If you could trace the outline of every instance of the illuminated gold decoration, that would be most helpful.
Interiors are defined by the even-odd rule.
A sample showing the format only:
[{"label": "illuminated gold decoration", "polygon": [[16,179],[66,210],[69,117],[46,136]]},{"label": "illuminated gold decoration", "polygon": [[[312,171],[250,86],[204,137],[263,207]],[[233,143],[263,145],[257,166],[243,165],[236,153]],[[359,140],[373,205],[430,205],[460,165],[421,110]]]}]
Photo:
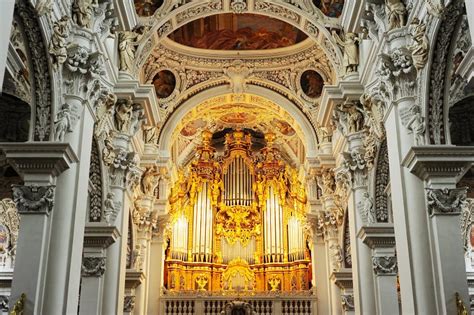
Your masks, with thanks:
[{"label": "illuminated gold decoration", "polygon": [[207,285],[209,281],[207,276],[202,274],[199,274],[196,278],[195,280],[197,285],[198,285],[198,290],[201,291],[205,291],[206,289],[206,285]]},{"label": "illuminated gold decoration", "polygon": [[309,266],[310,258],[307,253],[306,236],[305,232],[307,199],[304,181],[298,170],[290,166],[275,145],[279,135],[271,131],[263,135],[264,144],[262,149],[255,149],[254,139],[262,144],[262,135],[255,136],[245,130],[235,128],[215,135],[206,129],[202,131],[201,142],[197,147],[195,158],[189,162],[185,168],[178,170],[170,194],[168,208],[172,217],[171,224],[170,249],[166,261],[168,270],[167,289],[178,290],[177,281],[185,283],[182,290],[219,292],[226,291],[276,291],[307,290],[309,286],[305,279],[309,279]]},{"label": "illuminated gold decoration", "polygon": [[271,289],[269,290],[272,292],[276,292],[280,290],[280,285],[281,281],[280,278],[275,275],[273,277],[268,280],[268,284],[269,284]]},{"label": "illuminated gold decoration", "polygon": [[217,213],[216,220],[217,224],[216,229],[216,235],[221,235],[225,237],[230,244],[234,244],[236,240],[240,240],[243,246],[247,245],[251,237],[260,235],[260,216],[255,206],[229,206],[221,205],[221,210]]},{"label": "illuminated gold decoration", "polygon": [[250,291],[254,289],[255,277],[254,272],[250,268],[248,263],[244,259],[237,258],[229,263],[227,269],[223,272],[221,281],[222,283],[222,288],[227,291]]}]

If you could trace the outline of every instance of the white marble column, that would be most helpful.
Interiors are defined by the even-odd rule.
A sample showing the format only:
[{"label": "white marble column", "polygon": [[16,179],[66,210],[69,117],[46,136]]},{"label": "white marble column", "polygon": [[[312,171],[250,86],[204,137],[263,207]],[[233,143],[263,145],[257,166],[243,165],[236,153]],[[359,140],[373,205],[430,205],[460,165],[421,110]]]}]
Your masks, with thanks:
[{"label": "white marble column", "polygon": [[96,223],[90,222],[86,226],[84,240],[84,251],[81,272],[82,276],[79,314],[85,315],[94,314],[100,314],[102,310],[102,299],[104,291],[104,279],[103,275],[106,267],[106,249],[115,242],[119,235],[117,228],[101,222]]},{"label": "white marble column", "polygon": [[377,314],[397,315],[400,314],[399,308],[397,288],[397,258],[395,254],[395,241],[393,224],[383,223],[375,223],[363,227],[360,231],[358,236],[368,247],[372,249],[372,265],[374,272]]},{"label": "white marble column", "polygon": [[81,110],[79,119],[72,132],[67,134],[65,139],[71,146],[76,153],[80,162],[58,177],[56,191],[57,196],[55,206],[58,210],[53,213],[52,220],[51,248],[48,260],[48,268],[45,292],[45,302],[43,306],[43,313],[48,314],[77,313],[81,273],[81,257],[83,249],[84,230],[86,218],[87,199],[89,180],[89,170],[93,131],[91,127],[94,123],[91,108],[84,105],[83,100],[76,96],[67,96],[67,103]]},{"label": "white marble column", "polygon": [[56,178],[78,161],[77,157],[71,147],[64,143],[44,143],[20,143],[0,144],[1,148],[4,152],[8,161],[17,171],[24,180],[24,186],[13,186],[13,197],[20,215],[20,224],[19,237],[16,249],[16,260],[10,300],[12,305],[18,300],[21,294],[26,294],[25,313],[32,314],[43,314],[43,307],[45,303],[45,293],[47,286],[47,280],[46,275],[55,271],[48,262],[48,257],[51,251],[52,212],[62,210],[54,204],[57,192],[56,185]]},{"label": "white marble column", "polygon": [[451,146],[447,145],[443,146],[429,145],[431,146],[412,147],[408,153],[403,163],[411,172],[425,181],[427,206],[424,213],[428,218],[428,227],[430,238],[431,261],[434,269],[433,280],[435,287],[436,305],[439,314],[454,314],[457,310],[455,297],[457,292],[469,310],[470,303],[467,286],[467,278],[464,261],[464,253],[460,228],[460,217],[461,210],[465,205],[467,187],[456,188],[457,183],[472,166],[474,162],[474,147]]},{"label": "white marble column", "polygon": [[160,297],[162,293],[162,289],[164,284],[164,266],[165,258],[166,240],[163,234],[163,230],[159,230],[153,237],[151,241],[150,258],[150,266],[151,266],[148,277],[149,278],[148,287],[148,307],[147,307],[149,314],[158,314],[160,309]]},{"label": "white marble column", "polygon": [[353,288],[352,273],[352,269],[344,268],[340,270],[332,273],[331,280],[341,289],[341,294],[340,298],[342,306],[342,314],[347,315],[354,315],[355,313],[354,299]]},{"label": "white marble column", "polygon": [[357,237],[357,234],[362,227],[366,223],[363,218],[361,206],[363,205],[364,195],[367,191],[367,171],[363,155],[363,144],[364,132],[357,132],[347,135],[349,153],[346,153],[346,160],[343,167],[350,172],[351,184],[351,191],[348,201],[348,213],[350,237],[351,242],[352,264],[354,288],[354,301],[356,314],[376,314],[375,295],[371,256],[370,249],[363,244],[362,240]]}]

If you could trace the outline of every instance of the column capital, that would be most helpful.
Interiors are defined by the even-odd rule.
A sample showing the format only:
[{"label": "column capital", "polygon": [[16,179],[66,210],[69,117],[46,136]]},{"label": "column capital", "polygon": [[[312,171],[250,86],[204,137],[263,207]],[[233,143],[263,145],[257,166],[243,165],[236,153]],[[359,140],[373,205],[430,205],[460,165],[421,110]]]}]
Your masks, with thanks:
[{"label": "column capital", "polygon": [[40,142],[28,142],[26,143],[0,143],[0,147],[6,155],[7,161],[22,177],[25,183],[46,184],[50,184],[54,183],[54,178],[58,176],[63,172],[72,166],[70,165],[79,161],[76,154],[68,143]]},{"label": "column capital", "polygon": [[379,248],[391,248],[395,247],[395,241],[394,228],[393,224],[385,223],[376,223],[370,225],[364,226],[360,229],[357,236],[368,246],[372,249]]},{"label": "column capital", "polygon": [[13,185],[13,199],[17,207],[19,214],[45,214],[49,215],[53,208],[54,204],[54,198],[55,186],[51,185],[44,186],[32,185]]},{"label": "column capital", "polygon": [[471,167],[474,162],[474,147],[469,146],[439,145],[430,145],[428,146],[416,146],[411,148],[402,162],[402,165],[408,168],[410,172],[426,182],[433,188],[441,188],[447,185],[454,186],[464,175],[467,170]]},{"label": "column capital", "polygon": [[348,312],[353,311],[355,310],[354,301],[354,294],[350,293],[352,294],[341,294],[341,300],[342,306],[344,311]]},{"label": "column capital", "polygon": [[92,256],[88,257],[85,257],[82,259],[81,274],[84,277],[102,277],[105,272],[106,268],[106,257],[101,257]]},{"label": "column capital", "polygon": [[124,301],[123,312],[128,313],[132,313],[135,307],[135,296],[133,295],[127,295],[124,297]]}]

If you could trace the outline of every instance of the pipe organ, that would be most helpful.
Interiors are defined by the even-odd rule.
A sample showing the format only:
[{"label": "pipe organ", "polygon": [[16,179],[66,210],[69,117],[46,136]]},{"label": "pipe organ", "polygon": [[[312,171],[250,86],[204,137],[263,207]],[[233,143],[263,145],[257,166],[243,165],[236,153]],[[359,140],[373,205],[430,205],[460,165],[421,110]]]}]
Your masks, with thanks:
[{"label": "pipe organ", "polygon": [[225,135],[223,152],[217,152],[212,143],[213,135],[208,131],[202,132],[202,143],[197,149],[196,157],[187,168],[179,171],[168,200],[169,211],[171,219],[169,231],[170,239],[166,262],[166,288],[171,291],[209,291],[216,292],[241,290],[250,292],[307,290],[310,286],[310,260],[305,231],[307,201],[305,187],[298,175],[298,171],[287,164],[274,146],[275,136],[272,132],[265,135],[266,146],[259,150],[252,149],[252,136],[241,130],[233,130]]}]

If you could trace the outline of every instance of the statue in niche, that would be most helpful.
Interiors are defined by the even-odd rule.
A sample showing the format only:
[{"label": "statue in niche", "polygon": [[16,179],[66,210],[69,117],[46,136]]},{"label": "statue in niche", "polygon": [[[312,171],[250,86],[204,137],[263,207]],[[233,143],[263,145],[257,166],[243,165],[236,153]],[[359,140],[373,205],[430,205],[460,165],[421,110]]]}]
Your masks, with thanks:
[{"label": "statue in niche", "polygon": [[420,22],[418,18],[415,17],[412,22],[410,26],[410,35],[411,33],[413,43],[410,45],[408,47],[412,55],[413,63],[415,67],[418,71],[424,68],[427,62],[428,58],[429,45],[429,41],[426,35],[426,25]]},{"label": "statue in niche", "polygon": [[359,49],[358,44],[360,40],[358,36],[354,33],[345,33],[343,39],[334,31],[332,33],[334,38],[338,45],[342,47],[344,53],[343,56],[343,63],[346,73],[347,74],[357,72],[359,63]]},{"label": "statue in niche", "polygon": [[155,165],[154,166],[147,168],[144,174],[143,175],[141,185],[142,183],[142,190],[145,195],[149,196],[153,196],[155,190],[159,183],[161,173],[159,172],[158,167],[159,166]]},{"label": "statue in niche", "polygon": [[97,0],[74,0],[72,6],[72,17],[74,22],[81,27],[85,27],[89,28],[92,16],[94,9],[98,7]]},{"label": "statue in niche", "polygon": [[66,50],[67,39],[69,35],[69,16],[65,15],[59,20],[53,23],[53,31],[51,36],[51,40],[49,44],[48,50],[52,58],[52,63],[55,65],[62,64],[66,61],[67,57],[67,48]]},{"label": "statue in niche", "polygon": [[118,40],[119,42],[119,70],[121,71],[130,72],[134,70],[135,66],[135,56],[137,47],[146,30],[145,26],[138,25],[131,31],[125,31],[119,32]]},{"label": "statue in niche", "polygon": [[69,104],[66,103],[62,105],[61,110],[57,113],[56,118],[54,122],[54,129],[55,141],[64,141],[64,139],[66,132],[72,132],[71,116],[71,112]]},{"label": "statue in niche", "polygon": [[386,0],[386,6],[389,26],[388,29],[391,30],[405,26],[406,22],[406,18],[407,12],[406,8],[404,4],[401,0]]},{"label": "statue in niche", "polygon": [[127,131],[132,118],[133,105],[132,101],[124,99],[119,99],[116,104],[115,120],[115,124],[118,131],[122,132],[126,132]]}]

